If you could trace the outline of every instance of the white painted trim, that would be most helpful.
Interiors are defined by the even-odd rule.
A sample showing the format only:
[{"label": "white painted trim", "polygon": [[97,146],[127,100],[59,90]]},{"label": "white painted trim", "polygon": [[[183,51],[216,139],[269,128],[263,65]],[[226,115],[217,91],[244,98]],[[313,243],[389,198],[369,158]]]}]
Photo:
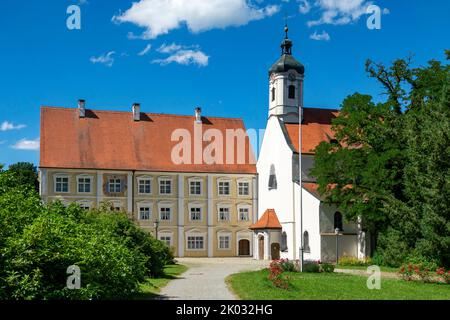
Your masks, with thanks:
[{"label": "white painted trim", "polygon": [[[174,194],[174,188],[173,177],[171,176],[161,176],[163,177],[158,177],[158,195],[163,196],[170,196]],[[161,193],[161,182],[164,181],[170,181],[170,186],[171,192],[169,193]]]},{"label": "white painted trim", "polygon": [[[178,177],[178,225],[183,227],[185,218],[184,199],[184,178],[181,174]],[[182,236],[181,239],[183,239]]]},{"label": "white painted trim", "polygon": [[[195,202],[192,202],[188,203],[188,211],[189,221],[192,222],[202,222],[204,218],[204,205],[203,203]],[[192,220],[191,217],[191,208],[200,208],[200,220]]]},{"label": "white painted trim", "polygon": [[[232,205],[229,203],[224,203],[222,202],[217,204],[217,221],[220,222],[230,222],[231,220],[231,211]],[[220,219],[220,209],[228,209],[228,219],[224,220]]]},{"label": "white painted trim", "polygon": [[[223,230],[217,232],[217,250],[224,251],[228,251],[232,250],[232,232]],[[225,237],[223,236],[228,237],[229,242],[228,240],[229,247],[227,248],[220,248],[220,236]]]},{"label": "white painted trim", "polygon": [[128,173],[127,182],[127,209],[129,213],[132,213],[133,211],[133,190],[134,186],[133,181],[133,175],[132,173]]},{"label": "white painted trim", "polygon": [[[94,190],[94,177],[93,175],[85,174],[80,174],[76,175],[76,193],[82,195],[88,195],[93,194]],[[87,177],[90,181],[90,192],[79,192],[79,180],[80,178],[87,179]]]},{"label": "white painted trim", "polygon": [[184,228],[183,226],[179,226],[178,229],[178,255],[179,257],[183,257],[184,255],[184,238],[185,240],[184,233]]},{"label": "white painted trim", "polygon": [[[140,196],[145,196],[152,195],[153,193],[153,177],[146,175],[136,176],[137,195]],[[150,193],[141,193],[140,190],[140,185],[139,185],[141,181],[150,181]]]},{"label": "white painted trim", "polygon": [[253,233],[249,230],[243,230],[236,232],[236,256],[239,256],[239,241],[242,240],[248,240],[250,248],[249,249],[249,256],[254,256],[253,249]]},{"label": "white painted trim", "polygon": [[[137,209],[137,213],[136,211],[138,221],[153,221],[153,202],[149,201],[140,201],[136,203]],[[148,220],[142,219],[140,217],[140,212],[141,208],[148,208],[146,207],[150,208],[150,212],[149,218]]]},{"label": "white painted trim", "polygon": [[[252,214],[251,211],[251,207],[253,206],[247,203],[238,203],[237,206],[237,219],[239,222],[243,222],[247,221],[249,222],[251,221],[250,216]],[[248,209],[248,220],[241,220],[240,217],[240,209]]]},{"label": "white painted trim", "polygon": [[[238,178],[236,181],[236,186],[237,196],[238,198],[242,198],[251,197],[253,193],[252,186],[252,179],[246,178]],[[247,195],[240,195],[239,192],[239,183],[247,183],[248,185],[248,190],[249,194]]]},{"label": "white painted trim", "polygon": [[[206,232],[199,232],[194,230],[190,230],[185,233],[186,249],[188,251],[206,251],[207,249],[207,245],[205,242],[207,241]],[[201,249],[189,249],[188,246],[188,238],[190,237],[202,237],[203,239],[203,248]]]},{"label": "white painted trim", "polygon": [[[53,183],[54,181],[53,188],[54,194],[70,194],[71,189],[70,186],[70,182],[71,180],[69,174],[65,173],[56,173],[54,174],[53,175]],[[59,178],[68,178],[68,191],[66,192],[57,192],[56,189],[56,179]]]},{"label": "white painted trim", "polygon": [[103,174],[99,171],[96,172],[97,176],[96,188],[97,200],[97,207],[100,207],[101,199],[101,198],[103,195]]},{"label": "white painted trim", "polygon": [[[189,196],[198,197],[200,197],[204,195],[204,182],[202,178],[200,177],[192,177],[188,178],[188,192]],[[200,182],[200,194],[192,194],[191,191],[191,182]]]},{"label": "white painted trim", "polygon": [[[174,213],[173,206],[174,208],[174,203],[170,201],[159,201],[157,205],[158,209],[158,220],[160,221],[171,222],[173,221]],[[161,217],[161,209],[162,207],[166,208],[170,208],[170,219],[168,220],[162,220]]]},{"label": "white painted trim", "polygon": [[[230,197],[231,195],[232,184],[231,186],[232,179],[228,177],[220,177],[219,179],[218,177],[216,182],[217,188],[217,196],[220,197]],[[229,184],[229,194],[220,194],[220,189],[219,187],[220,183],[225,183],[225,182]]]}]

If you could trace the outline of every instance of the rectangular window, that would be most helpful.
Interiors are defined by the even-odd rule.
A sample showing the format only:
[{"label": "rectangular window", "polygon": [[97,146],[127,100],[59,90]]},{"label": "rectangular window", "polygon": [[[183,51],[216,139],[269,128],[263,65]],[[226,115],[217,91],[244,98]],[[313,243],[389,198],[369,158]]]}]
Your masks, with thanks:
[{"label": "rectangular window", "polygon": [[188,249],[193,250],[202,250],[204,247],[204,237],[202,236],[188,236],[187,242],[188,248]]},{"label": "rectangular window", "polygon": [[56,177],[55,180],[55,192],[60,193],[65,193],[69,192],[69,178],[67,177]]},{"label": "rectangular window", "polygon": [[159,240],[164,243],[169,247],[171,246],[171,236],[160,236],[160,239]]},{"label": "rectangular window", "polygon": [[249,208],[239,208],[239,220],[242,221],[249,221]]},{"label": "rectangular window", "polygon": [[219,210],[219,221],[229,221],[230,219],[230,208],[228,207],[220,207]]},{"label": "rectangular window", "polygon": [[91,209],[89,204],[85,203],[78,203],[79,207],[82,209],[87,211]]},{"label": "rectangular window", "polygon": [[241,196],[248,196],[250,194],[249,191],[250,190],[249,183],[247,182],[239,182],[238,185],[238,194]]},{"label": "rectangular window", "polygon": [[202,192],[201,187],[201,181],[190,181],[190,195],[201,195]]},{"label": "rectangular window", "polygon": [[109,193],[120,193],[121,191],[121,179],[115,178],[111,178],[110,180],[109,178],[108,187]]},{"label": "rectangular window", "polygon": [[163,221],[170,221],[171,219],[171,208],[169,207],[161,207],[160,210],[160,220]]},{"label": "rectangular window", "polygon": [[171,194],[172,192],[172,181],[170,180],[160,180],[159,184],[160,194],[162,195],[167,194]]},{"label": "rectangular window", "polygon": [[139,179],[138,182],[138,190],[139,194],[151,194],[151,179]]},{"label": "rectangular window", "polygon": [[139,210],[139,220],[150,220],[151,215],[151,211],[150,207],[140,207]]},{"label": "rectangular window", "polygon": [[78,180],[78,193],[90,193],[91,191],[91,187],[92,179],[89,177],[79,177]]},{"label": "rectangular window", "polygon": [[218,191],[219,195],[230,195],[230,182],[226,181],[221,181],[223,182],[219,182],[218,187]]},{"label": "rectangular window", "polygon": [[230,236],[219,236],[219,249],[229,249],[230,247]]},{"label": "rectangular window", "polygon": [[193,221],[201,221],[201,208],[199,207],[191,207],[190,210],[190,220]]}]

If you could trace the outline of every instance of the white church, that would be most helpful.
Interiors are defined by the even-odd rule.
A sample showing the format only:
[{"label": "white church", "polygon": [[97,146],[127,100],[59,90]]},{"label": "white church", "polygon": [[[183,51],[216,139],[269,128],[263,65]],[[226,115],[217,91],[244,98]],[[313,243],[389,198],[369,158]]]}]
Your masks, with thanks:
[{"label": "white church", "polygon": [[[281,45],[282,53],[281,58],[269,69],[269,108],[267,125],[257,164],[259,193],[258,214],[259,220],[249,228],[253,230],[253,256],[257,259],[276,259],[280,258],[299,259],[303,250],[304,260],[336,261],[336,257],[349,256],[364,258],[368,253],[368,237],[359,223],[347,223],[343,221],[342,214],[333,206],[326,205],[317,191],[318,186],[309,173],[314,163],[314,149],[320,142],[332,140],[331,120],[338,115],[338,110],[310,108],[303,108],[303,87],[305,67],[292,56],[292,41],[288,39],[288,27],[285,28],[286,36]],[[299,182],[299,156],[301,152],[301,163],[302,187]],[[301,138],[300,140],[299,119],[301,119]]]}]

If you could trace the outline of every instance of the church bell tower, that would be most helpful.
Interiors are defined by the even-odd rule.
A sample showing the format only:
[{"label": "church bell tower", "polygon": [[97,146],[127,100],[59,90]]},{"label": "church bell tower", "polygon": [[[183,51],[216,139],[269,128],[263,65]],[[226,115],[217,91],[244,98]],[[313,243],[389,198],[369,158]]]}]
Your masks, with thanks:
[{"label": "church bell tower", "polygon": [[269,69],[269,116],[277,116],[283,121],[287,123],[298,123],[299,119],[299,109],[303,108],[303,85],[305,67],[292,56],[292,49],[293,43],[288,37],[289,26],[285,25],[285,38],[281,45],[282,52],[280,59]]}]

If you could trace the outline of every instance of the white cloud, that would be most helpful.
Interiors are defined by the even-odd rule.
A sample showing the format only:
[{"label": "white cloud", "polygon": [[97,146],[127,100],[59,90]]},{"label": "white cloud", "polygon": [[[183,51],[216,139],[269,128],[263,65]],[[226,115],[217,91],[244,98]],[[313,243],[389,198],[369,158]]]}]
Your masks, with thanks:
[{"label": "white cloud", "polygon": [[19,140],[17,143],[12,146],[13,149],[20,150],[36,151],[39,150],[40,146],[40,138],[36,138],[35,140],[31,140],[23,139]]},{"label": "white cloud", "polygon": [[27,126],[22,124],[16,125],[13,124],[13,123],[6,121],[4,121],[0,126],[0,131],[21,130]]},{"label": "white cloud", "polygon": [[315,4],[319,9],[323,11],[321,17],[317,20],[308,21],[307,24],[309,26],[315,26],[323,24],[344,25],[353,22],[358,21],[361,16],[366,13],[366,8],[373,2],[364,0],[316,0]]},{"label": "white cloud", "polygon": [[390,14],[390,10],[388,8],[384,8],[382,12],[382,13],[388,15],[386,14]]},{"label": "white cloud", "polygon": [[329,35],[326,31],[322,31],[321,33],[317,33],[317,31],[314,32],[314,33],[310,35],[310,38],[314,40],[321,41],[328,41],[330,40],[330,36]]},{"label": "white cloud", "polygon": [[129,32],[128,38],[132,38],[139,37],[145,39],[154,39],[161,35],[167,34],[172,30],[177,29],[184,25],[193,33],[197,33],[217,28],[223,29],[232,26],[240,26],[245,25],[254,20],[259,20],[273,15],[279,11],[280,6],[276,5],[269,5],[265,7],[260,7],[252,3],[248,0],[141,0],[132,4],[131,8],[122,14],[113,17],[112,20],[117,23],[129,22],[146,29],[140,37]]},{"label": "white cloud", "polygon": [[311,4],[307,1],[309,0],[298,0],[299,3],[300,1],[299,8],[300,13],[305,14],[307,14],[311,9]]},{"label": "white cloud", "polygon": [[203,67],[207,66],[209,62],[209,58],[206,54],[199,50],[179,50],[172,54],[168,57],[164,59],[156,59],[151,62],[162,65],[166,65],[172,63],[177,63],[183,65],[191,65],[193,64],[198,66]]},{"label": "white cloud", "polygon": [[90,62],[94,63],[92,64],[96,64],[98,63],[106,65],[107,67],[111,67],[113,65],[114,61],[113,55],[116,53],[113,51],[111,51],[106,54],[104,54],[98,57],[93,56],[90,58]]},{"label": "white cloud", "polygon": [[181,45],[174,43],[168,45],[164,43],[156,50],[161,53],[166,53],[168,54],[173,52],[178,51],[182,49],[198,49],[201,48],[197,45],[188,45],[190,46],[185,45]]},{"label": "white cloud", "polygon": [[151,50],[152,46],[151,44],[148,44],[142,51],[138,53],[139,56],[143,56],[145,55]]}]

